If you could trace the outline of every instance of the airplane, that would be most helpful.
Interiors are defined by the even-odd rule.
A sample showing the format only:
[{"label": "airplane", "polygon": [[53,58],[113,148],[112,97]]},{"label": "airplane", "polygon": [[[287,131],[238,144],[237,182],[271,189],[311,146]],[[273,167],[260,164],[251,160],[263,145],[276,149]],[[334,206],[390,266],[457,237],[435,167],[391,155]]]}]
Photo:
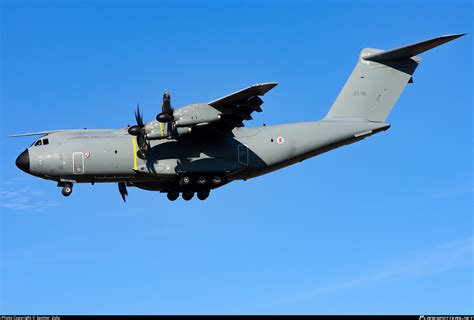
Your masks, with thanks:
[{"label": "airplane", "polygon": [[13,135],[9,137],[41,135],[35,142],[18,156],[15,163],[19,169],[31,175],[56,182],[64,196],[70,196],[75,183],[117,183],[121,197],[125,202],[128,195],[127,186],[166,193],[169,200],[174,201],[181,195],[184,200],[190,201],[196,193],[199,200],[205,200],[213,189],[221,187],[233,181],[254,178],[349,144],[355,143],[375,134],[390,129],[390,124],[386,120],[406,85],[413,82],[412,76],[421,60],[417,55],[459,37],[465,34],[447,35],[386,51],[378,49],[366,48],[360,52],[356,66],[324,118],[318,121],[246,128],[243,121],[252,119],[252,112],[261,112],[262,96],[276,86],[275,82],[256,84],[213,101],[205,103],[190,104],[177,109],[172,107],[169,92],[164,92],[161,111],[154,120],[144,123],[138,105],[135,114],[136,124],[127,128],[104,129],[55,130]]}]

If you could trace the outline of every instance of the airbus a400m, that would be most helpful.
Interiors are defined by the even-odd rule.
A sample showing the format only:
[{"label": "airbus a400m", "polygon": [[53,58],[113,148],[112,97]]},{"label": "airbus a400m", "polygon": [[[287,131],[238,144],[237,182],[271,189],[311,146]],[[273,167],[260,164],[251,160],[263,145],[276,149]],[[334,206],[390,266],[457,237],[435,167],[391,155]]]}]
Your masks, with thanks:
[{"label": "airbus a400m", "polygon": [[172,108],[169,94],[164,92],[161,111],[154,120],[145,123],[138,107],[135,113],[136,124],[128,128],[108,129],[55,130],[16,135],[15,136],[42,135],[33,144],[18,156],[16,164],[20,169],[34,176],[58,182],[64,196],[70,196],[76,183],[116,183],[124,202],[128,194],[127,187],[134,187],[166,193],[169,200],[175,200],[181,195],[184,200],[191,200],[195,193],[200,200],[208,198],[211,190],[236,180],[248,179],[268,173],[342,146],[356,142],[388,129],[387,117],[407,84],[412,82],[412,76],[421,59],[416,55],[463,35],[459,34],[439,37],[388,51],[367,48],[362,50],[352,73],[323,120],[252,128],[245,128],[243,122],[252,119],[252,112],[261,112],[262,96],[278,84],[268,83],[257,84],[210,102],[193,104],[176,109]]}]

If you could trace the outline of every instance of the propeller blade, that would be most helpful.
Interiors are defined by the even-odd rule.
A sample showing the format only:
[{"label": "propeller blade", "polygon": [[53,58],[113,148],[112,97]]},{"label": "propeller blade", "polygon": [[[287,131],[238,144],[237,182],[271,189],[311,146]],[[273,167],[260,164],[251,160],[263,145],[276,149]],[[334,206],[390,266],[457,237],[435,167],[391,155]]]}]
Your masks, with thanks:
[{"label": "propeller blade", "polygon": [[147,150],[148,152],[149,147],[148,143],[144,135],[143,134],[139,134],[137,137],[137,144],[139,148],[142,155],[143,156],[145,157],[146,155]]},{"label": "propeller blade", "polygon": [[170,120],[167,124],[167,135],[168,137],[172,137],[172,128],[173,122],[171,121]]},{"label": "propeller blade", "polygon": [[119,182],[118,184],[118,188],[121,196],[124,202],[126,202],[126,198],[128,195],[128,193],[125,182]]},{"label": "propeller blade", "polygon": [[170,94],[165,91],[167,90],[165,90],[163,95],[162,104],[162,113],[163,113],[171,117],[173,116],[173,110],[171,106],[170,99]]},{"label": "propeller blade", "polygon": [[[148,141],[146,137],[146,135],[145,126],[143,122],[143,118],[139,108],[139,104],[137,104],[137,108],[135,112],[135,119],[137,124],[128,128],[128,133],[133,136],[137,136],[137,144],[140,150],[141,155],[146,158],[146,152],[148,151],[149,147]],[[122,187],[119,184],[119,189],[120,191]],[[125,195],[126,193],[126,189],[124,189],[125,191]]]},{"label": "propeller blade", "polygon": [[143,120],[142,116],[139,109],[139,105],[137,103],[137,110],[135,112],[135,116],[136,122],[138,126],[138,127],[142,128],[144,127]]},{"label": "propeller blade", "polygon": [[156,120],[159,122],[168,124],[167,125],[167,136],[172,138],[173,134],[174,117],[173,114],[174,110],[171,106],[170,98],[170,93],[165,90],[163,95],[162,104],[162,112],[156,116]]}]

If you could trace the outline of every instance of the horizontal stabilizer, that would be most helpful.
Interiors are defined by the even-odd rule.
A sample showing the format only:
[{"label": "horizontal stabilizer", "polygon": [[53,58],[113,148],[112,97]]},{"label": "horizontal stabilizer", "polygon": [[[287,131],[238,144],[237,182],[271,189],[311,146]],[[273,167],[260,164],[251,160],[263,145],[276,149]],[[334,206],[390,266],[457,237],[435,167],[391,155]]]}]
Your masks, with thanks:
[{"label": "horizontal stabilizer", "polygon": [[364,60],[379,62],[386,61],[407,59],[445,43],[451,41],[466,34],[456,34],[454,35],[450,35],[442,36],[428,40],[409,45],[394,49],[377,53],[367,56],[363,57]]}]

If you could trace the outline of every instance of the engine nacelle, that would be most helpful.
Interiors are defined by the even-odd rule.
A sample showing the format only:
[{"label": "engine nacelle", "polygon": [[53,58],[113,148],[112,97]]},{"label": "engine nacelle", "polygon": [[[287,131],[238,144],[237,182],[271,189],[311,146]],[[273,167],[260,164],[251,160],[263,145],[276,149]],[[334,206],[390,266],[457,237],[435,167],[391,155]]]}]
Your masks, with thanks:
[{"label": "engine nacelle", "polygon": [[157,121],[152,121],[147,123],[145,127],[146,137],[147,139],[152,140],[162,139],[185,135],[190,133],[192,129],[191,127],[175,127],[169,133],[168,127],[168,123],[161,123]]},{"label": "engine nacelle", "polygon": [[180,136],[191,133],[192,129],[191,127],[176,127],[174,130],[177,135]]},{"label": "engine nacelle", "polygon": [[217,121],[219,121],[221,116],[221,112],[211,106],[207,104],[192,104],[179,109],[174,112],[173,117],[174,115],[175,124],[177,128],[182,127],[190,127],[202,124],[205,124]]}]

